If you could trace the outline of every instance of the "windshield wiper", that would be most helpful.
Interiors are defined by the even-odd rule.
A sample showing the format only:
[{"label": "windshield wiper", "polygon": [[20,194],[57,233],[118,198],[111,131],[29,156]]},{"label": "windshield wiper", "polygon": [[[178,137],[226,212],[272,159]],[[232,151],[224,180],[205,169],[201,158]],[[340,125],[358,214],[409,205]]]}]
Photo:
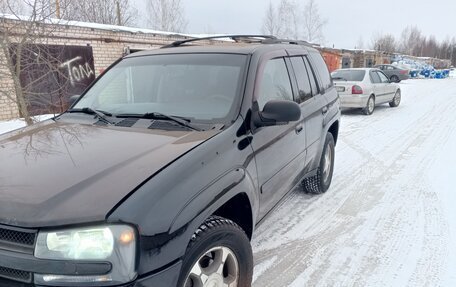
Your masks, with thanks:
[{"label": "windshield wiper", "polygon": [[116,124],[107,119],[106,116],[114,116],[110,113],[105,111],[93,109],[89,107],[83,107],[85,108],[75,109],[71,109],[67,111],[70,113],[83,113],[93,115],[101,121],[111,125],[112,125]]},{"label": "windshield wiper", "polygon": [[192,124],[191,125],[191,120],[183,117],[180,117],[168,115],[156,112],[149,112],[151,113],[137,114],[117,114],[116,117],[121,118],[132,118],[151,119],[168,120],[177,123],[182,126],[198,131],[202,131],[202,129]]},{"label": "windshield wiper", "polygon": [[333,80],[342,80],[346,81],[348,80],[342,77],[332,77]]}]

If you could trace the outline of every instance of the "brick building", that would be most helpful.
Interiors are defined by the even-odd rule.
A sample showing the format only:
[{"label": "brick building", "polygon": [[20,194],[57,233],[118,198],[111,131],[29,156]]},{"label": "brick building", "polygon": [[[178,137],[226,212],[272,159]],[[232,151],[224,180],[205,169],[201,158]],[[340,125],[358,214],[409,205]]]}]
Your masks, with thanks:
[{"label": "brick building", "polygon": [[[41,24],[52,33],[45,33],[46,37],[40,38],[40,43],[47,47],[51,47],[57,51],[65,51],[60,54],[71,58],[63,58],[64,62],[62,66],[63,72],[68,72],[68,79],[75,81],[82,81],[82,78],[93,77],[89,83],[105,69],[124,54],[131,51],[157,48],[177,40],[181,40],[189,37],[191,35],[176,34],[145,29],[96,24],[72,21],[62,21],[54,23]],[[0,120],[6,120],[19,117],[19,113],[15,102],[0,93]],[[0,17],[0,38],[3,29],[12,25],[17,25],[18,21],[4,15]],[[14,86],[11,77],[4,76],[0,76],[0,90],[10,89]],[[93,57],[86,62],[78,62],[78,60],[83,60],[87,57],[81,57],[78,51],[82,51],[88,53]],[[5,66],[0,65],[0,71],[4,72],[7,70]],[[6,58],[1,52],[0,57]],[[221,43],[216,41],[211,41],[211,43]],[[0,61],[2,64],[6,61]]]}]

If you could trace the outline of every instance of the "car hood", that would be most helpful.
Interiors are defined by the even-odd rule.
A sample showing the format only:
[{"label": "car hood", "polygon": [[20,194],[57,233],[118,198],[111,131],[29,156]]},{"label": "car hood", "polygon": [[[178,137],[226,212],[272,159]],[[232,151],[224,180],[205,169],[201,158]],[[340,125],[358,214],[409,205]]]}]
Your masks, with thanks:
[{"label": "car hood", "polygon": [[187,131],[170,131],[113,127],[104,127],[85,124],[63,123],[50,120],[0,136],[0,223],[9,225],[25,227],[47,227],[90,222],[103,221],[110,212],[114,208],[140,185],[169,164],[193,148],[219,132],[215,130],[203,132]]}]

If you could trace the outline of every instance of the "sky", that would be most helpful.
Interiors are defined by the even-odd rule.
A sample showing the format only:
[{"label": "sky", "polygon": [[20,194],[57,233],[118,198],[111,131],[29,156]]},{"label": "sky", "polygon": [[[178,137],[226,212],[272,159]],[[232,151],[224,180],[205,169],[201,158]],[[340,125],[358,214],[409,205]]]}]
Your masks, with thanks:
[{"label": "sky", "polygon": [[[435,35],[441,41],[448,37],[456,37],[456,0],[450,0],[360,0],[317,0],[321,17],[328,20],[323,32],[325,38],[324,45],[340,48],[354,48],[361,42],[365,43],[363,48],[370,48],[373,36],[377,34],[390,33],[398,37],[404,28],[411,25],[416,26],[426,35]],[[260,34],[265,12],[270,2],[269,0],[182,0],[188,22],[186,33],[221,33],[244,34]],[[140,11],[145,11],[144,0],[134,0]],[[141,26],[145,25],[145,14],[143,14],[138,22]],[[296,0],[301,6],[305,6],[306,0]],[[271,0],[272,4],[277,4],[281,0]]]}]

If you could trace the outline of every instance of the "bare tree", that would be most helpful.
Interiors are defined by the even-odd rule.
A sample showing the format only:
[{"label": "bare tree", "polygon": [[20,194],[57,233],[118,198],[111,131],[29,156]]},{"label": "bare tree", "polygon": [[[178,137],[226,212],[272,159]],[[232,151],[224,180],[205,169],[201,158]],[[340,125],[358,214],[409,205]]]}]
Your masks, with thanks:
[{"label": "bare tree", "polygon": [[147,20],[149,25],[154,29],[162,31],[179,32],[185,31],[187,25],[187,21],[185,17],[184,8],[181,0],[146,0],[147,8]]},{"label": "bare tree", "polygon": [[16,1],[0,0],[0,12],[5,13],[10,13],[10,11],[14,11],[17,13],[23,13],[24,11],[24,3],[23,3],[20,1]]},{"label": "bare tree", "polygon": [[309,0],[304,8],[304,15],[303,19],[304,23],[303,27],[304,29],[304,39],[309,42],[312,43],[316,42],[320,43],[324,41],[323,29],[327,22],[327,20],[321,18],[319,11],[318,5],[315,0]]},{"label": "bare tree", "polygon": [[265,16],[263,22],[262,31],[267,34],[274,35],[280,38],[289,39],[298,39],[300,32],[300,24],[297,13],[299,9],[299,5],[293,0],[281,0],[276,8],[271,2],[266,11]]},{"label": "bare tree", "polygon": [[281,0],[276,8],[271,2],[266,11],[263,22],[262,31],[265,33],[275,35],[281,38],[290,39],[302,39],[311,42],[319,42],[323,41],[323,28],[326,23],[321,17],[315,0],[309,0],[305,6],[306,7],[302,7],[294,0]]},{"label": "bare tree", "polygon": [[383,34],[385,35],[380,34],[376,34],[373,38],[372,43],[372,48],[377,51],[379,51],[391,53],[397,52],[397,46],[395,37],[391,34]]},{"label": "bare tree", "polygon": [[277,9],[277,17],[279,24],[279,28],[277,34],[280,38],[291,39],[299,39],[299,21],[297,15],[298,8],[298,4],[293,0],[281,0]]},{"label": "bare tree", "polygon": [[355,47],[357,49],[363,49],[365,48],[364,39],[361,35],[358,39],[357,43]]},{"label": "bare tree", "polygon": [[265,34],[272,35],[278,35],[280,28],[280,23],[278,22],[276,10],[272,2],[270,2],[267,10],[266,11],[265,16],[263,20],[262,32]]},{"label": "bare tree", "polygon": [[401,52],[402,52],[409,55],[418,56],[421,54],[421,45],[423,42],[423,37],[421,31],[415,26],[409,26],[402,31],[401,36],[400,48]]},{"label": "bare tree", "polygon": [[78,1],[71,0],[51,0],[52,4],[56,1],[62,5],[62,3],[66,3],[66,9],[62,9],[62,14],[61,18],[68,20],[72,20],[104,24],[119,25],[127,26],[136,24],[138,13],[137,9],[132,5],[131,0],[76,0]]},{"label": "bare tree", "polygon": [[[55,12],[49,5],[49,2],[45,0],[22,0],[22,5],[15,5],[19,2],[12,0],[4,0],[3,3],[8,10],[9,18],[2,18],[0,24],[0,78],[7,79],[11,79],[11,85],[2,84],[0,91],[0,96],[6,97],[17,105],[20,116],[24,118],[27,124],[32,124],[33,122],[28,108],[32,101],[39,98],[39,93],[32,88],[38,84],[48,84],[46,80],[65,75],[59,75],[59,70],[57,60],[54,55],[50,54],[45,44],[46,39],[56,31],[48,27],[58,27],[58,25],[44,25],[49,22],[51,14]],[[22,16],[18,13],[29,13],[29,16]],[[58,90],[64,88],[60,86],[51,88]],[[53,86],[49,84],[49,89]]]}]

